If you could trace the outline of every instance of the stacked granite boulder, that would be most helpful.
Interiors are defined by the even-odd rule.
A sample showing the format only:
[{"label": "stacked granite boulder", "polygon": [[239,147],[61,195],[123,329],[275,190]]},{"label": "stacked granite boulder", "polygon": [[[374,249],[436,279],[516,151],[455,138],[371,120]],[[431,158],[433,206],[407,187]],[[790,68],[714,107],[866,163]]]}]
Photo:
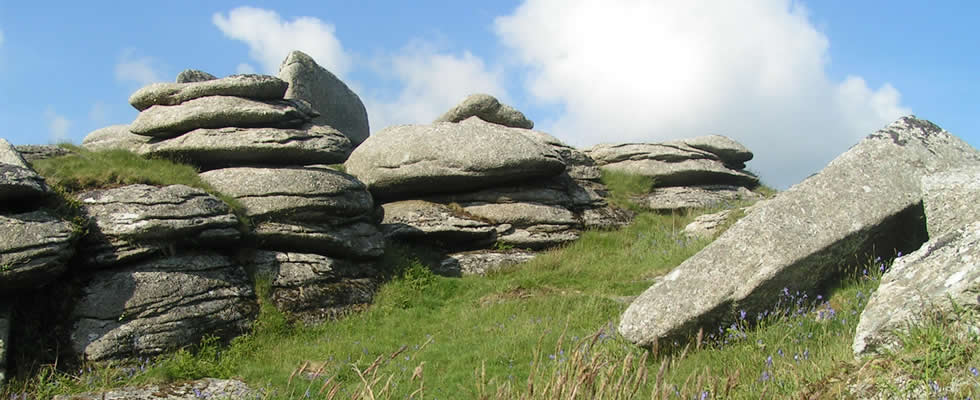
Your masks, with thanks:
[{"label": "stacked granite boulder", "polygon": [[743,199],[757,199],[761,197],[750,190],[759,185],[759,178],[745,170],[745,163],[753,158],[753,154],[741,144],[727,137],[716,135],[711,135],[670,142],[652,143],[601,144],[584,150],[604,170],[619,171],[653,177],[654,187],[649,194],[633,199],[639,205],[654,210],[663,211],[707,207],[728,201]]},{"label": "stacked granite boulder", "polygon": [[[611,208],[604,202],[605,189],[599,182],[599,171],[588,157],[547,134],[523,128],[532,124],[522,114],[487,95],[474,95],[450,112],[452,118],[441,118],[432,124],[393,126],[374,134],[357,148],[345,164],[346,170],[364,182],[383,208],[382,230],[389,240],[424,242],[448,254],[442,270],[446,274],[479,273],[531,258],[531,251],[557,246],[576,240],[583,229],[620,226],[630,219],[620,210]],[[474,103],[488,104],[492,107],[467,107]]]}]

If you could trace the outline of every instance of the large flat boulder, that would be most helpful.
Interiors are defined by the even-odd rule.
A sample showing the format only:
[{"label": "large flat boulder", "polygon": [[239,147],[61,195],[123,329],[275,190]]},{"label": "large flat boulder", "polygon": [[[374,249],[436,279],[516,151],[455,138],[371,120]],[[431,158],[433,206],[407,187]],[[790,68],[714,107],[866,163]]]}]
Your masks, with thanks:
[{"label": "large flat boulder", "polygon": [[126,387],[108,390],[75,394],[54,396],[51,400],[196,400],[205,399],[242,400],[260,398],[266,395],[260,390],[253,390],[240,380],[232,379],[203,378],[191,381],[172,382],[161,384],[153,384],[136,387]]},{"label": "large flat boulder", "polygon": [[90,132],[83,140],[81,146],[89,150],[93,151],[117,149],[138,152],[138,150],[152,138],[142,135],[133,134],[129,129],[129,125],[111,125]]},{"label": "large flat boulder", "polygon": [[365,185],[350,175],[328,168],[262,168],[240,167],[213,170],[201,173],[200,177],[220,192],[236,198],[245,206],[247,214],[251,217],[260,220],[287,218],[294,220],[329,220],[337,218],[356,218],[373,212],[373,200]]},{"label": "large flat boulder", "polygon": [[744,163],[752,159],[754,155],[750,150],[740,143],[727,137],[719,135],[707,135],[682,140],[681,142],[691,147],[712,153],[719,157],[723,161],[727,164],[734,165],[742,164],[744,169]]},{"label": "large flat boulder", "polygon": [[212,129],[196,129],[174,138],[151,142],[139,148],[138,152],[145,155],[157,156],[180,160],[207,169],[236,166],[335,164],[344,162],[353,148],[348,138],[332,127],[323,125],[309,125],[297,129],[228,127]]},{"label": "large flat boulder", "polygon": [[923,203],[925,208],[927,228],[930,237],[937,237],[960,228],[975,221],[980,221],[980,166],[972,166],[926,176],[922,178],[922,188],[924,195]]},{"label": "large flat boulder", "polygon": [[218,79],[210,79],[193,82],[177,83],[157,83],[146,86],[135,92],[129,99],[130,104],[138,110],[143,111],[154,105],[176,105],[194,99],[210,96],[233,96],[258,100],[278,100],[283,99],[288,87],[288,83],[276,77],[265,75],[244,74],[230,76]]},{"label": "large flat boulder", "polygon": [[52,193],[42,177],[38,175],[14,147],[4,139],[0,138],[0,204],[8,202],[19,202],[44,197]]},{"label": "large flat boulder", "polygon": [[454,276],[462,276],[477,275],[484,276],[499,270],[529,261],[536,257],[537,253],[521,250],[483,250],[448,254],[440,264],[438,272],[445,275]]},{"label": "large flat boulder", "polygon": [[175,245],[209,246],[225,244],[240,239],[239,222],[226,203],[202,190],[182,185],[173,185],[162,187],[139,184],[110,189],[88,191],[77,195],[83,211],[90,219],[89,235],[85,236],[82,254],[86,263],[101,267],[112,265],[156,253]]},{"label": "large flat boulder", "polygon": [[687,209],[717,207],[743,200],[760,200],[762,196],[742,186],[728,185],[696,185],[688,186],[657,187],[633,200],[633,202],[651,210],[660,211],[683,210]]},{"label": "large flat boulder", "polygon": [[[895,260],[891,267],[882,277],[878,288],[871,296],[860,317],[852,347],[856,356],[881,353],[898,348],[900,332],[908,328],[909,324],[921,323],[931,315],[954,316],[954,305],[976,312],[980,310],[976,294],[980,291],[980,220],[934,237],[916,251]],[[970,316],[970,324],[976,325],[978,321],[975,316]]]},{"label": "large flat boulder", "polygon": [[833,161],[820,172],[756,207],[708,246],[687,260],[637,298],[622,315],[618,330],[627,339],[644,347],[666,337],[685,338],[704,326],[708,329],[734,315],[734,310],[744,310],[752,314],[771,308],[784,288],[812,293],[849,263],[866,260],[871,253],[888,254],[897,249],[919,246],[913,239],[924,235],[919,181],[922,176],[956,167],[980,163],[980,152],[930,122],[910,117],[903,117],[863,140]]},{"label": "large flat boulder", "polygon": [[286,250],[323,254],[337,257],[364,260],[374,259],[384,255],[384,237],[376,225],[362,221],[344,224],[335,224],[288,220],[259,222],[254,229],[254,235],[261,249]]},{"label": "large flat boulder", "polygon": [[565,164],[559,155],[547,145],[525,135],[526,130],[506,127],[471,118],[461,123],[437,123],[429,125],[403,125],[390,127],[372,136],[353,151],[345,165],[347,171],[365,183],[376,197],[386,199],[416,197],[428,194],[473,190],[558,175],[565,170]]},{"label": "large flat boulder", "polygon": [[518,203],[493,203],[464,205],[462,209],[467,214],[486,221],[491,221],[498,224],[509,224],[521,227],[544,224],[551,225],[567,225],[572,226],[579,225],[579,222],[571,211],[561,206],[516,202]]},{"label": "large flat boulder", "polygon": [[135,134],[163,138],[174,137],[198,128],[247,127],[271,127],[294,128],[306,124],[318,114],[301,101],[285,100],[266,100],[262,101],[230,96],[209,96],[191,100],[175,105],[155,105],[141,112],[128,129]]},{"label": "large flat boulder", "polygon": [[433,122],[460,122],[474,116],[479,118],[484,121],[510,127],[517,128],[532,129],[534,125],[533,122],[526,118],[524,114],[512,107],[507,105],[501,104],[497,98],[487,94],[473,94],[438,118]]},{"label": "large flat boulder", "polygon": [[383,204],[384,215],[381,228],[386,238],[405,240],[422,240],[432,243],[440,243],[451,246],[474,243],[482,243],[486,244],[493,241],[496,231],[496,226],[492,223],[469,214],[460,207],[452,207],[442,204],[420,200],[405,200]]},{"label": "large flat boulder", "polygon": [[65,271],[67,262],[75,252],[73,243],[77,235],[70,223],[46,211],[34,211],[26,213],[6,215],[0,215],[0,290],[32,289],[48,283]]},{"label": "large flat boulder", "polygon": [[752,153],[735,141],[722,136],[713,135],[672,142],[652,143],[600,144],[584,151],[603,169],[624,172],[652,177],[656,186],[683,186],[713,184],[722,184],[752,187],[759,184],[758,177],[744,170],[744,162],[752,158]]},{"label": "large flat boulder", "polygon": [[280,310],[307,322],[316,322],[334,318],[364,307],[371,303],[378,284],[376,280],[377,272],[370,264],[356,262],[314,254],[276,251],[256,251],[252,257],[250,263],[259,278],[269,280],[271,302]]},{"label": "large flat boulder", "polygon": [[370,134],[367,112],[359,97],[343,82],[333,74],[319,65],[308,55],[299,51],[292,51],[281,64],[278,77],[289,84],[284,98],[305,100],[320,114],[312,122],[331,126],[347,136],[354,147],[360,145]]},{"label": "large flat boulder", "polygon": [[70,339],[72,351],[92,361],[149,356],[196,343],[207,334],[227,339],[247,332],[257,314],[258,308],[253,289],[244,268],[227,257],[211,253],[192,253],[139,263],[126,268],[105,270],[95,273],[84,287],[71,316],[72,327]]}]

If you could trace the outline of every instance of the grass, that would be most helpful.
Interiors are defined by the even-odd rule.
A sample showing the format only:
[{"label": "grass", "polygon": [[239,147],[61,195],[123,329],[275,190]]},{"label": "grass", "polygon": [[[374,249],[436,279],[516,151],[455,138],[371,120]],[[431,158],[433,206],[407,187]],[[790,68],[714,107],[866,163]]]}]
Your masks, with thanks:
[{"label": "grass", "polygon": [[[580,240],[543,254],[528,263],[480,277],[446,278],[429,272],[435,257],[425,249],[392,244],[381,263],[389,278],[367,311],[333,322],[309,326],[295,325],[268,302],[269,281],[256,278],[261,311],[254,330],[223,345],[213,338],[157,358],[125,364],[82,364],[81,368],[49,365],[14,378],[0,392],[1,398],[46,399],[57,393],[79,393],[116,387],[211,377],[244,379],[262,399],[406,399],[479,399],[842,398],[852,385],[864,383],[873,391],[900,395],[914,389],[936,395],[977,396],[980,386],[975,367],[980,365],[977,336],[958,334],[971,318],[961,307],[954,316],[939,316],[911,329],[897,352],[873,359],[855,360],[850,350],[857,320],[888,262],[877,259],[855,267],[841,283],[815,299],[787,292],[779,297],[779,305],[761,315],[735,315],[736,324],[704,330],[684,348],[667,343],[649,350],[636,347],[616,334],[617,320],[633,298],[709,242],[685,238],[680,232],[698,213],[680,216],[640,212],[633,224],[619,231],[586,231]],[[632,177],[606,174],[614,204],[633,190],[649,189],[648,182]]]}]

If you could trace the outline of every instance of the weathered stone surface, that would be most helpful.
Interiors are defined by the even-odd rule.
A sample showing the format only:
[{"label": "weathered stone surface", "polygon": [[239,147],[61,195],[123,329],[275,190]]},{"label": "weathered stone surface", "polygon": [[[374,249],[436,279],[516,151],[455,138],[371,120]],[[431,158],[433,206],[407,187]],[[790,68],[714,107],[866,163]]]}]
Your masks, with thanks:
[{"label": "weathered stone surface", "polygon": [[72,313],[73,324],[70,339],[73,351],[94,361],[151,355],[198,342],[205,334],[228,338],[246,332],[257,314],[258,307],[252,287],[243,268],[226,257],[210,253],[193,253],[139,263],[127,268],[98,271],[83,289],[81,297]]},{"label": "weathered stone surface", "polygon": [[663,211],[715,207],[741,200],[759,200],[762,196],[742,186],[724,185],[698,185],[692,186],[659,187],[652,189],[650,193],[641,196],[633,201],[638,204],[655,211]]},{"label": "weathered stone surface", "polygon": [[[878,289],[873,293],[860,317],[852,347],[856,357],[895,349],[898,344],[898,332],[907,328],[909,323],[921,323],[927,315],[953,315],[953,303],[966,309],[976,311],[980,310],[977,294],[980,290],[980,220],[954,230],[935,236],[916,251],[895,260],[891,268],[882,277]],[[979,321],[974,320],[970,325],[975,325]]]},{"label": "weathered stone surface", "polygon": [[930,237],[937,237],[960,228],[969,223],[980,220],[980,166],[974,166],[926,176],[922,178],[923,201],[926,215],[927,230]]},{"label": "weathered stone surface", "polygon": [[384,237],[375,225],[365,222],[357,222],[341,225],[334,225],[327,223],[284,221],[259,222],[255,227],[254,234],[261,248],[326,254],[339,257],[359,259],[370,259],[382,256],[384,252]]},{"label": "weathered stone surface", "polygon": [[509,231],[498,233],[497,243],[507,246],[523,249],[545,249],[576,241],[580,236],[580,232],[573,229],[566,225],[534,225],[521,228],[514,228]]},{"label": "weathered stone surface", "polygon": [[229,76],[225,78],[185,83],[157,83],[146,86],[135,92],[129,99],[130,104],[138,110],[143,111],[155,105],[177,105],[191,100],[209,96],[233,96],[257,100],[278,100],[283,99],[289,84],[276,77],[265,75],[244,74]]},{"label": "weathered stone surface", "polygon": [[712,238],[718,234],[726,223],[736,210],[724,210],[716,213],[706,214],[697,217],[692,222],[685,226],[683,233],[689,237],[705,239]]},{"label": "weathered stone surface", "polygon": [[602,168],[653,177],[655,186],[683,186],[709,184],[725,184],[752,187],[759,184],[757,177],[743,170],[745,162],[753,155],[741,145],[727,138],[715,135],[694,138],[684,141],[653,143],[600,144],[584,151]]},{"label": "weathered stone surface", "polygon": [[499,224],[509,224],[520,227],[535,225],[580,225],[573,213],[567,209],[559,206],[535,204],[531,203],[490,203],[486,204],[464,205],[463,211],[479,219],[490,221]]},{"label": "weathered stone surface", "polygon": [[386,238],[396,239],[433,241],[450,245],[463,243],[482,242],[492,241],[496,230],[494,224],[467,214],[461,207],[454,208],[441,204],[419,200],[406,200],[383,204],[384,216],[381,227]]},{"label": "weathered stone surface", "polygon": [[161,384],[156,384],[137,387],[127,387],[100,392],[92,392],[68,395],[55,395],[52,400],[195,400],[206,399],[229,400],[248,400],[266,397],[262,391],[249,388],[244,382],[234,379],[203,378],[198,380]]},{"label": "weathered stone surface", "polygon": [[76,236],[71,224],[45,211],[35,211],[26,213],[7,215],[0,215],[0,290],[30,289],[46,284],[64,272],[67,260],[74,254],[73,242]]},{"label": "weathered stone surface", "polygon": [[90,230],[84,241],[83,252],[85,262],[99,266],[108,266],[157,252],[177,244],[212,245],[224,244],[240,238],[239,221],[224,202],[202,190],[182,185],[172,185],[160,188],[141,184],[111,189],[89,191],[77,195],[84,211],[90,219]]},{"label": "weathered stone surface", "polygon": [[450,254],[440,264],[438,273],[451,276],[472,275],[484,275],[501,269],[510,266],[526,262],[536,257],[536,253],[519,250],[512,250],[508,251],[476,251]]},{"label": "weathered stone surface", "polygon": [[331,126],[347,136],[355,148],[370,136],[367,112],[359,97],[350,88],[334,75],[319,65],[308,55],[299,51],[292,51],[280,66],[279,77],[289,85],[284,98],[291,99],[301,99],[309,102],[320,115],[313,120],[314,123]]},{"label": "weathered stone surface", "polygon": [[462,102],[435,120],[434,122],[460,122],[474,116],[488,122],[515,128],[533,129],[534,123],[526,118],[524,114],[510,106],[501,104],[495,97],[487,94],[474,94],[469,96]]},{"label": "weathered stone surface", "polygon": [[191,69],[187,69],[178,74],[176,78],[176,83],[187,83],[200,82],[219,79],[217,77],[209,73],[203,71]]},{"label": "weathered stone surface", "polygon": [[710,152],[716,155],[723,161],[728,164],[732,164],[736,165],[743,164],[753,158],[753,153],[743,145],[727,137],[719,135],[706,135],[682,140],[683,143],[694,148]]},{"label": "weathered stone surface", "polygon": [[337,317],[346,313],[363,307],[370,303],[377,288],[377,282],[371,278],[378,274],[370,264],[352,262],[316,254],[270,251],[256,251],[251,262],[255,269],[256,275],[271,280],[271,300],[277,308],[307,322],[314,322]]},{"label": "weathered stone surface", "polygon": [[636,160],[628,160],[602,166],[601,168],[615,171],[619,171],[652,177],[655,186],[678,186],[720,184],[754,187],[759,184],[759,178],[745,171],[730,169],[717,160],[705,159],[689,159],[680,161]]},{"label": "weathered stone surface", "polygon": [[249,216],[261,220],[273,218],[288,218],[299,221],[355,217],[371,213],[373,209],[373,198],[361,182],[348,174],[327,168],[252,168],[242,167],[221,169],[201,173],[200,177],[220,192],[236,198],[244,205]]},{"label": "weathered stone surface", "polygon": [[604,207],[586,209],[582,211],[580,218],[584,229],[591,229],[606,230],[623,228],[631,223],[635,217],[635,213],[629,210],[613,206],[602,206]]},{"label": "weathered stone surface", "polygon": [[[595,161],[586,153],[566,144],[553,136],[543,132],[528,129],[519,131],[526,136],[549,146],[558,154],[566,165],[565,173],[571,178],[577,180],[591,180],[598,181],[601,176],[601,172]],[[475,120],[471,122],[479,122]]]},{"label": "weathered stone surface", "polygon": [[452,191],[474,190],[525,180],[554,176],[564,171],[565,165],[560,156],[548,146],[530,138],[522,130],[488,123],[472,118],[461,123],[437,123],[430,125],[403,125],[390,127],[372,136],[356,149],[345,164],[347,171],[365,183],[376,197],[387,199]]},{"label": "weathered stone surface", "polygon": [[49,195],[51,192],[43,178],[37,174],[15,148],[4,139],[0,138],[0,203],[34,199]]},{"label": "weathered stone surface", "polygon": [[881,254],[917,245],[914,238],[925,233],[921,221],[919,181],[921,176],[955,167],[980,163],[980,153],[961,140],[929,122],[909,117],[904,117],[865,139],[837,158],[821,171],[759,206],[737,222],[712,243],[686,261],[636,299],[622,316],[618,330],[630,341],[647,347],[659,338],[684,337],[703,327],[713,325],[734,314],[732,309],[741,309],[753,314],[770,308],[782,289],[811,291],[838,273],[846,263],[868,256],[873,250]]},{"label": "weathered stone surface", "polygon": [[39,160],[53,158],[71,154],[72,151],[63,147],[55,145],[19,145],[14,147],[28,163],[29,163]]},{"label": "weathered stone surface", "polygon": [[138,150],[142,154],[159,156],[181,160],[208,169],[231,166],[335,164],[344,162],[353,148],[348,138],[338,131],[328,126],[320,125],[313,125],[295,129],[263,128],[245,128],[229,127],[213,129],[196,129],[177,137],[147,144]]},{"label": "weathered stone surface", "polygon": [[129,128],[134,134],[164,138],[174,137],[198,128],[247,127],[272,127],[291,128],[300,126],[310,121],[317,114],[308,105],[296,100],[270,100],[262,101],[230,96],[209,96],[186,101],[177,105],[168,106],[164,105],[153,106],[141,112]]},{"label": "weathered stone surface", "polygon": [[83,139],[81,146],[89,150],[94,151],[116,149],[127,150],[133,152],[138,152],[141,147],[151,139],[149,137],[132,133],[129,129],[129,125],[113,125],[107,127],[101,128],[91,132]]},{"label": "weathered stone surface", "polygon": [[5,303],[0,303],[0,389],[4,386],[6,378],[7,358],[11,326],[11,319],[12,315],[10,305]]}]

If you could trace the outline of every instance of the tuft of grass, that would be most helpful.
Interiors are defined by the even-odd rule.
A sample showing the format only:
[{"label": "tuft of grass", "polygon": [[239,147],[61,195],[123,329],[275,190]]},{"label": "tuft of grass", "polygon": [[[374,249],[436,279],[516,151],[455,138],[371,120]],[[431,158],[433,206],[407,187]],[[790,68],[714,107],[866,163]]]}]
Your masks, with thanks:
[{"label": "tuft of grass", "polygon": [[649,193],[654,185],[654,180],[650,177],[625,172],[608,170],[603,169],[601,172],[601,182],[605,184],[611,195],[606,200],[611,204],[623,208],[638,212],[643,211],[643,207],[640,207],[631,200],[633,197]]}]

